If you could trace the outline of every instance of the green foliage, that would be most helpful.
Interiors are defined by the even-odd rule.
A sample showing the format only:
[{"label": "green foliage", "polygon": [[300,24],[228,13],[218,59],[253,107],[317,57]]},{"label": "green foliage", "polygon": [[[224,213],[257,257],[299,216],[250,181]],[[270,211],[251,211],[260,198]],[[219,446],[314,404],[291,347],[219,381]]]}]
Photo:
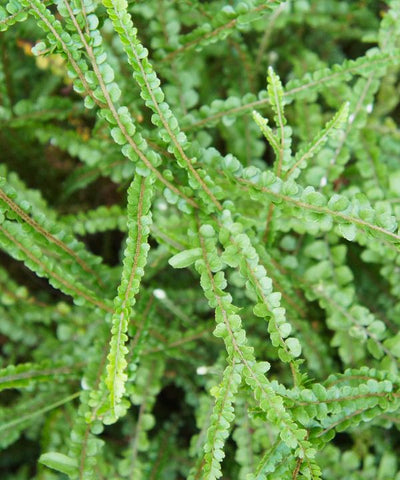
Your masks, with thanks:
[{"label": "green foliage", "polygon": [[125,385],[128,378],[124,371],[128,365],[125,358],[129,351],[125,344],[128,339],[127,333],[129,320],[133,313],[132,308],[135,302],[135,296],[139,293],[141,279],[144,273],[149,247],[147,241],[150,230],[151,218],[150,210],[152,195],[152,185],[154,178],[150,175],[145,178],[137,175],[128,190],[128,207],[127,211],[128,219],[128,232],[127,245],[124,255],[123,267],[121,277],[121,283],[118,289],[118,294],[114,301],[114,311],[112,321],[110,348],[108,358],[106,383],[110,394],[110,403],[114,414],[116,414],[116,407],[124,393]]},{"label": "green foliage", "polygon": [[273,480],[292,479],[400,479],[398,436],[400,400],[399,166],[400,138],[398,127],[400,38],[399,1],[324,0],[150,1],[102,0],[0,0],[0,140],[2,149],[0,171],[0,467],[3,479],[206,479]]}]

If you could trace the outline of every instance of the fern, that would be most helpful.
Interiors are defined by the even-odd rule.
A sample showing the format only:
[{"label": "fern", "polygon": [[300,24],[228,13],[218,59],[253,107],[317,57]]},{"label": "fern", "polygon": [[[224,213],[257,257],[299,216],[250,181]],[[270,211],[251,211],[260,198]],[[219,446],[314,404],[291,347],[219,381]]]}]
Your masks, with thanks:
[{"label": "fern", "polygon": [[144,272],[148,247],[147,238],[150,230],[151,216],[149,210],[151,202],[153,177],[149,176],[144,179],[137,175],[128,192],[128,230],[130,234],[127,240],[125,258],[118,295],[114,302],[115,308],[112,320],[112,338],[110,344],[110,352],[108,357],[107,374],[106,384],[110,392],[110,403],[114,412],[124,392],[124,384],[127,378],[124,372],[127,365],[125,356],[128,351],[124,344],[127,338],[128,321],[132,314],[132,308],[135,296],[138,292],[140,287],[140,279]]},{"label": "fern", "polygon": [[201,2],[197,0],[130,2],[123,0],[0,0],[0,264],[0,444],[4,479],[96,479],[100,478],[272,480],[276,479],[399,478],[397,436],[400,403],[399,266],[399,132],[397,127],[399,51],[399,0],[360,3],[336,0]]}]

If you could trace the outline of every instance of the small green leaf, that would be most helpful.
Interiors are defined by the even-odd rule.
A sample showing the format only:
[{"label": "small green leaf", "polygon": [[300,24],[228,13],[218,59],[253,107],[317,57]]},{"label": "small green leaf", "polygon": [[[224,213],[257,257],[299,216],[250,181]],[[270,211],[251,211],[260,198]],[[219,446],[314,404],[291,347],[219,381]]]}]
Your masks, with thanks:
[{"label": "small green leaf", "polygon": [[400,196],[400,170],[395,170],[397,171],[392,172],[388,179],[389,185],[389,189],[391,193],[395,195]]},{"label": "small green leaf", "polygon": [[384,344],[396,358],[400,358],[400,332],[394,336],[385,341]]},{"label": "small green leaf", "polygon": [[254,306],[253,311],[254,315],[255,315],[262,318],[268,315],[269,313],[268,307],[264,304],[263,303],[259,303]]},{"label": "small green leaf", "polygon": [[192,264],[202,256],[202,248],[195,248],[193,249],[185,250],[175,255],[169,259],[169,264],[174,268],[184,268],[189,266]]},{"label": "small green leaf", "polygon": [[353,224],[340,224],[339,226],[339,230],[343,237],[350,241],[354,240],[356,236],[357,230],[356,226]]},{"label": "small green leaf", "polygon": [[111,135],[116,143],[120,145],[124,145],[127,142],[125,137],[119,127],[116,127],[111,130]]},{"label": "small green leaf", "polygon": [[215,231],[213,227],[212,226],[208,224],[205,224],[200,227],[200,234],[205,237],[212,237],[215,235]]},{"label": "small green leaf", "polygon": [[127,7],[127,0],[113,0],[115,1],[111,2],[116,10],[125,10]]},{"label": "small green leaf", "polygon": [[301,355],[301,345],[298,339],[292,337],[287,339],[286,338],[285,342],[290,351],[294,357],[297,357]]},{"label": "small green leaf", "polygon": [[77,464],[76,460],[69,457],[61,453],[55,452],[47,452],[49,453],[42,454],[39,459],[39,462],[50,468],[68,475],[71,476],[75,473],[77,468]]}]

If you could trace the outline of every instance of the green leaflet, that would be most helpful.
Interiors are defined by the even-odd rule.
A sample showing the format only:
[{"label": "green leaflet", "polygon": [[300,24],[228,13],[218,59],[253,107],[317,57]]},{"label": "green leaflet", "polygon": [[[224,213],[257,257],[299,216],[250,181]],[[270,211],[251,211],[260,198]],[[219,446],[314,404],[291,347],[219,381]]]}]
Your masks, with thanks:
[{"label": "green leaflet", "polygon": [[71,475],[75,471],[77,466],[77,462],[69,457],[63,454],[56,452],[47,452],[49,453],[42,454],[40,458],[39,457],[39,462],[45,465],[50,468],[66,474]]},{"label": "green leaflet", "polygon": [[202,252],[200,248],[193,248],[195,249],[185,250],[175,255],[169,259],[169,264],[174,268],[184,268],[189,266],[193,264],[197,259],[201,258]]}]

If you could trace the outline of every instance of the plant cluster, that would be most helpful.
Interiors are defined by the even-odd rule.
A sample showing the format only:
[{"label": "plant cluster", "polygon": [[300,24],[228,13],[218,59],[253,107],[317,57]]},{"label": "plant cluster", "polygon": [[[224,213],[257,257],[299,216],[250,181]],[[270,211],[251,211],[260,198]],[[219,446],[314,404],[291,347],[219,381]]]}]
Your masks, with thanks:
[{"label": "plant cluster", "polygon": [[400,143],[399,120],[400,1],[343,0],[145,0],[0,0],[0,260],[0,469],[4,480],[108,479],[269,480],[300,479],[399,480],[400,336],[400,229]]}]

